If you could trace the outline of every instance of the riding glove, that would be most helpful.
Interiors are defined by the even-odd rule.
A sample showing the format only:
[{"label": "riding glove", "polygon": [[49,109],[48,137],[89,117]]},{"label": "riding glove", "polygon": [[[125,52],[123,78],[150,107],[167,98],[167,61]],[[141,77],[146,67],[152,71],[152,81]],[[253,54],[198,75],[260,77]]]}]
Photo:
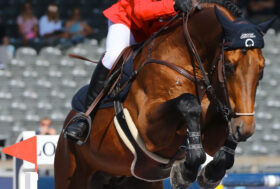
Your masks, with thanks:
[{"label": "riding glove", "polygon": [[191,10],[192,4],[192,0],[174,0],[174,10],[178,12],[182,11],[183,12],[189,12],[190,8]]}]

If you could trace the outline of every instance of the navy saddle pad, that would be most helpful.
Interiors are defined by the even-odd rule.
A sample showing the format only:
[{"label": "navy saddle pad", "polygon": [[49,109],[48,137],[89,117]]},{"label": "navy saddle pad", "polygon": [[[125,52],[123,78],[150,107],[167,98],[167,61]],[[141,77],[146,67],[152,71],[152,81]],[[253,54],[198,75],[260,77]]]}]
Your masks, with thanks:
[{"label": "navy saddle pad", "polygon": [[[89,86],[90,85],[85,85],[77,91],[72,100],[72,108],[76,111],[80,112],[84,112],[86,111],[85,104],[87,93]],[[98,106],[98,109],[107,108],[113,107],[113,102],[116,98],[117,99],[122,102],[124,101],[128,93],[132,83],[130,82],[119,94],[118,96],[105,96],[101,101]],[[133,56],[130,56],[128,60],[124,65],[124,68],[121,79],[121,86],[129,79],[133,72]]]}]

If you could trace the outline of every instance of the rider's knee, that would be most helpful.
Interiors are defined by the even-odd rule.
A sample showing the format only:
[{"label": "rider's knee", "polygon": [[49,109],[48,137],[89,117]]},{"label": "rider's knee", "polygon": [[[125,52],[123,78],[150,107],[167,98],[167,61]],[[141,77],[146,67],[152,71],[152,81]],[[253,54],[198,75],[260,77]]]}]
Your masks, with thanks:
[{"label": "rider's knee", "polygon": [[120,54],[122,50],[116,50],[112,51],[107,51],[104,56],[102,60],[103,65],[104,65],[106,68],[111,69],[113,65],[117,59]]}]

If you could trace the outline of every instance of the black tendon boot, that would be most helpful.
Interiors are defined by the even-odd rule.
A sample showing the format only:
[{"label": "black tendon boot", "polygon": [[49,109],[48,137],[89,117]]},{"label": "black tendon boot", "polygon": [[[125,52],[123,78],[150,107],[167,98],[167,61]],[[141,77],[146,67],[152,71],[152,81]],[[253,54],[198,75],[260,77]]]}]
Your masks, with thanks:
[{"label": "black tendon boot", "polygon": [[[99,62],[96,67],[92,76],[89,86],[86,99],[86,110],[89,107],[104,87],[104,83],[109,72],[107,68],[103,66],[102,62]],[[67,138],[73,141],[80,141],[86,137],[88,133],[89,127],[88,122],[82,115],[80,119],[79,118],[75,119],[76,121],[67,127],[65,131],[65,136],[66,134]],[[93,111],[92,114],[94,114]]]}]

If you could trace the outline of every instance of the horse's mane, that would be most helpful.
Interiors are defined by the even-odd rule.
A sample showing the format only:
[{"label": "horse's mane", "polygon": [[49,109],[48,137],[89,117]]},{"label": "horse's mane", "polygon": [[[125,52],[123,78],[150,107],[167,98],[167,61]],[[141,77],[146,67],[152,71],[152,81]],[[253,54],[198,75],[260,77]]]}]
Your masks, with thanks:
[{"label": "horse's mane", "polygon": [[[240,8],[234,3],[230,0],[202,0],[198,1],[202,4],[205,3],[212,3],[217,4],[227,9],[232,15],[236,17],[240,17],[242,16],[242,12]],[[189,9],[189,10],[191,9],[193,5],[192,6],[191,0],[189,4],[188,3]]]}]

